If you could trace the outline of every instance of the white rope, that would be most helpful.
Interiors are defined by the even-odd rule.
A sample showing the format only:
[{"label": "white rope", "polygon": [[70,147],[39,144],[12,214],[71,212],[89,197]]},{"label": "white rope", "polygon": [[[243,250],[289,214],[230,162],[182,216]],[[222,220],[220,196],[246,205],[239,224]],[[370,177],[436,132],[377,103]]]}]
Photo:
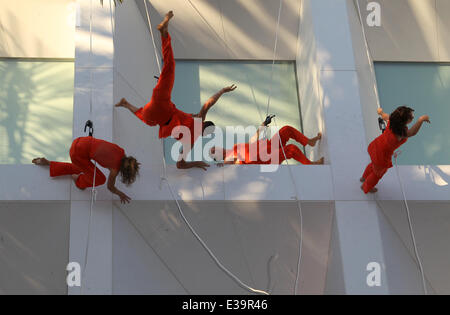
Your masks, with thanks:
[{"label": "white rope", "polygon": [[[167,181],[167,183],[172,196],[176,203],[179,211],[183,219],[189,228],[194,234],[201,244],[202,246],[206,246],[206,244],[202,241],[198,235],[189,223],[184,214],[179,203],[175,197],[172,186],[171,186],[169,181],[166,176],[161,179]],[[208,248],[205,248],[210,255],[216,263],[221,268],[225,268],[218,260]],[[241,283],[244,285],[239,279],[230,272],[230,274],[227,273],[230,277],[234,279],[235,278],[239,280],[239,282],[237,281],[240,286],[242,286]],[[117,72],[122,78],[126,84],[130,86],[132,89],[132,87],[128,81],[123,76],[120,72]],[[250,292],[255,293],[268,294],[266,293],[262,293],[265,291],[256,290],[252,289],[253,288],[247,287],[254,291]],[[133,88],[134,92],[142,99],[145,100],[142,95]]]},{"label": "white rope", "polygon": [[[294,291],[295,296],[297,293],[297,289],[299,280],[300,268],[302,252],[302,243],[303,239],[302,235],[303,229],[303,216],[298,194],[297,186],[291,169],[289,164],[287,160],[289,170],[296,192],[296,199],[299,211],[301,228],[300,247],[297,268],[297,272]],[[271,73],[271,82],[269,95],[268,99],[267,114],[268,115],[272,93],[273,78],[274,70],[274,66],[276,57],[277,49],[278,37],[280,21],[281,20],[282,2],[284,0],[280,0],[280,4],[278,14],[275,42],[273,54],[272,66]],[[235,55],[234,53],[228,45],[226,40],[222,39],[219,35],[206,19],[190,0],[188,0],[191,5],[195,10],[201,17],[205,22],[213,31],[216,35],[225,45],[228,50]],[[222,26],[224,35],[225,37],[225,32],[222,19]],[[266,139],[267,137],[267,127],[265,130]],[[252,88],[252,94],[253,92],[253,86]],[[258,105],[255,103],[256,107]],[[284,148],[283,151],[284,154]]]},{"label": "white rope", "polygon": [[[400,174],[397,161],[398,155],[400,155],[402,151],[397,151],[394,156],[395,160],[395,166],[398,179],[406,208],[408,223],[411,236],[414,248],[415,255],[417,260],[422,280],[422,284],[425,295],[429,294],[428,293],[423,266],[418,250],[409,207],[406,196],[403,183]],[[366,49],[366,52],[372,75],[372,79],[374,83],[374,90],[377,104],[378,108],[381,108],[381,104],[379,95],[378,90],[376,76],[374,66],[373,59],[368,42],[360,7],[359,0],[355,0],[356,2],[356,8],[359,18],[362,30],[362,32]]]},{"label": "white rope", "polygon": [[[214,28],[203,15],[198,9],[191,1],[192,0],[188,0],[188,1],[192,7],[202,19],[205,23],[213,32],[216,36],[224,45],[226,49],[228,56],[230,52],[235,59],[239,59],[236,53],[229,46],[226,39],[226,32],[225,32],[223,20],[222,16],[221,16],[223,35],[224,33],[224,38],[221,37]],[[247,81],[250,86],[252,92],[253,100],[255,106],[260,116],[261,121],[263,119],[261,116],[260,110],[257,104],[253,86],[250,79],[249,80],[248,74],[246,71],[245,73]],[[280,19],[278,21],[276,38],[276,42],[277,42]],[[272,67],[271,79],[272,77],[273,79],[273,73],[274,67]],[[279,16],[280,18],[281,11],[281,2],[280,4]],[[276,47],[274,50],[276,55]],[[270,103],[270,101],[267,102]],[[270,95],[269,98],[270,100]]]},{"label": "white rope", "polygon": [[[156,60],[160,76],[162,71],[161,64],[160,64],[158,51],[156,46],[156,42],[154,37],[153,30],[151,24],[150,14],[149,13],[147,4],[147,0],[143,0],[144,2],[145,8],[146,10],[147,20],[152,41]],[[161,139],[162,152],[163,168],[163,173],[161,177],[160,188],[160,190],[162,186],[162,182],[167,175],[167,165],[165,155],[165,144],[163,139]]]},{"label": "white rope", "polygon": [[413,244],[415,254],[416,258],[419,268],[422,280],[422,284],[424,293],[426,295],[428,295],[428,293],[423,265],[420,257],[417,245],[411,217],[409,206],[407,200],[405,191],[403,183],[401,179],[401,178],[397,161],[398,155],[400,155],[402,151],[397,151],[394,156],[395,159],[395,163],[396,171],[398,179],[400,185],[404,200],[404,205],[405,203],[409,228]]},{"label": "white rope", "polygon": [[280,0],[278,15],[276,32],[274,48],[273,53],[272,67],[271,71],[269,95],[268,100],[266,115],[267,116],[269,115],[271,98],[272,98],[273,82],[274,69],[277,51],[280,21],[282,8],[283,0]]},{"label": "white rope", "polygon": [[376,75],[374,66],[373,59],[370,48],[367,38],[363,20],[361,13],[361,9],[360,7],[359,0],[353,0],[356,1],[356,8],[359,18],[362,30],[366,52],[372,76],[372,80],[374,83],[373,85],[376,98],[377,106],[379,108],[381,108],[380,98],[379,96],[377,84]]},{"label": "white rope", "polygon": [[165,178],[169,188],[171,194],[177,205],[180,214],[182,218],[192,233],[214,261],[221,270],[223,271],[238,284],[244,289],[250,291],[248,292],[264,295],[270,295],[266,291],[258,290],[253,288],[249,286],[243,282],[223,265],[210,249],[200,236],[198,234],[192,226],[182,210],[178,200],[176,197],[172,187],[168,179]]},{"label": "white rope", "polygon": [[[280,20],[281,16],[282,6],[282,0],[280,0],[277,23],[276,31],[274,48],[273,53],[272,64],[270,80],[269,94],[268,99],[266,112],[266,116],[270,115],[269,114],[271,101],[273,90],[273,79],[275,62],[277,50],[278,42],[278,37]],[[264,137],[267,141],[269,138],[267,131],[268,131],[267,125],[264,129]]]},{"label": "white rope", "polygon": [[[88,260],[90,244],[91,227],[92,223],[93,211],[94,204],[96,200],[97,191],[95,187],[96,171],[97,167],[97,163],[95,160],[94,167],[94,175],[92,187],[91,192],[91,198],[89,214],[88,226],[88,230],[84,260],[83,274],[84,284],[86,279]],[[93,22],[92,13],[92,0],[90,2],[90,58],[92,62],[93,39],[92,32],[92,20]],[[90,115],[92,119],[93,102],[92,101],[92,69],[90,69]]]},{"label": "white rope", "polygon": [[[247,285],[243,282],[223,265],[210,249],[207,245],[194,229],[186,217],[178,200],[176,197],[167,175],[164,147],[163,148],[163,155],[164,175],[161,179],[166,181],[168,187],[173,199],[176,203],[179,212],[183,220],[190,230],[195,237],[207,252],[221,270],[223,271],[238,284],[238,285],[252,293],[260,294],[264,295],[268,295],[268,293],[264,291],[255,289]],[[148,20],[148,26],[150,30],[152,28],[151,23],[150,16],[148,12],[147,5],[146,8]],[[152,37],[153,44],[156,48],[156,44],[153,35]],[[155,51],[155,57],[158,58]],[[161,74],[161,68],[160,71]]]},{"label": "white rope", "polygon": [[[150,17],[147,5],[147,0],[142,0],[144,1],[147,17],[148,25],[149,25],[149,29],[151,36],[155,54],[155,58],[158,66],[159,72],[160,73],[162,72],[161,67],[159,59],[159,56],[154,37],[153,30],[152,30]],[[149,1],[151,0],[148,0]]]},{"label": "white rope", "polygon": [[[87,268],[89,252],[90,244],[91,227],[92,223],[93,211],[94,204],[96,201],[97,191],[95,187],[96,173],[97,166],[97,162],[95,162],[94,171],[93,186],[92,184],[91,197],[90,208],[88,226],[88,231],[86,247],[85,253],[85,257],[83,271],[85,275],[86,275],[87,272]],[[85,276],[84,279],[86,280],[86,276]]]},{"label": "white rope", "polygon": [[[165,266],[178,282],[183,289],[189,294],[190,294],[189,290],[185,287],[177,276],[162,258],[158,254],[150,244],[139,229],[137,227],[121,208],[116,206],[138,233],[144,241],[148,247],[152,249]],[[146,100],[130,83],[125,77],[122,73],[114,68],[114,72],[118,74],[122,79],[137,96],[141,98],[144,103]],[[111,25],[114,38],[115,36],[115,27],[113,22],[112,13],[112,9],[110,9],[110,13]],[[157,55],[156,49],[155,48],[155,55]],[[151,30],[152,38],[153,34]],[[156,44],[154,47],[156,48]],[[159,68],[159,61],[158,66]]]},{"label": "white rope", "polygon": [[147,246],[158,258],[161,262],[167,269],[174,278],[185,291],[188,295],[192,294],[183,284],[176,274],[170,267],[163,257],[160,256],[158,252],[151,244],[147,239],[147,238],[133,221],[126,213],[122,208],[118,206],[114,202],[113,206],[117,208],[139,235],[144,242]]},{"label": "white rope", "polygon": [[[237,283],[243,288],[253,293],[268,295],[270,293],[260,290],[254,289],[244,283],[230,271],[221,263],[194,229],[184,214],[171,185],[166,175],[166,163],[164,153],[164,144],[162,140],[163,148],[163,155],[164,175],[161,179],[166,181],[173,199],[175,200],[179,213],[190,230],[218,266],[221,269]],[[156,45],[151,26],[151,22],[146,3],[145,3],[147,18],[154,48],[159,70],[161,72]],[[145,102],[145,99],[128,81],[118,70],[114,69],[114,70],[135,93]],[[301,246],[300,249],[297,271],[297,275],[294,293],[296,294],[298,285],[301,256]],[[198,13],[215,33],[221,40],[221,38],[194,5],[189,1],[190,3]],[[303,224],[302,213],[298,198],[296,197],[301,219],[301,225]],[[233,53],[233,52],[226,42],[224,42],[227,49]],[[115,32],[112,22],[111,23],[114,34]],[[254,89],[252,85],[252,94]],[[111,14],[111,20],[112,18],[112,12]],[[293,176],[291,172],[292,180]],[[294,179],[294,185],[296,186]],[[256,103],[255,96],[254,99]]]},{"label": "white rope", "polygon": [[[233,51],[229,46],[228,43],[225,29],[223,16],[223,12],[222,8],[220,4],[220,0],[216,0],[219,7],[221,14],[221,22],[223,37],[224,35],[223,41],[225,45],[228,57],[234,56],[236,60],[237,59],[238,59],[236,55]],[[261,111],[257,103],[256,96],[254,90],[254,88],[252,82],[249,77],[248,72],[249,71],[244,71],[244,73],[246,77],[246,81],[249,86],[251,90],[252,96],[252,100],[258,112],[259,117],[260,117],[259,121],[261,121],[264,119],[261,113]],[[217,35],[219,39],[223,40],[218,35]]]},{"label": "white rope", "polygon": [[110,7],[110,14],[111,30],[113,38],[113,44],[115,44],[115,27],[113,21],[114,19],[113,18],[112,1],[112,0],[109,1]]},{"label": "white rope", "polygon": [[295,196],[297,207],[299,211],[300,225],[300,231],[299,252],[297,266],[296,277],[294,291],[294,295],[297,295],[298,286],[300,274],[300,270],[302,257],[303,237],[303,213],[299,196],[298,191],[299,191],[291,167],[291,165],[288,160],[286,155],[279,131],[280,130],[276,122],[276,118],[274,118],[275,125],[278,130],[277,132],[281,148],[286,162],[288,166],[289,173],[294,187],[295,192]]}]

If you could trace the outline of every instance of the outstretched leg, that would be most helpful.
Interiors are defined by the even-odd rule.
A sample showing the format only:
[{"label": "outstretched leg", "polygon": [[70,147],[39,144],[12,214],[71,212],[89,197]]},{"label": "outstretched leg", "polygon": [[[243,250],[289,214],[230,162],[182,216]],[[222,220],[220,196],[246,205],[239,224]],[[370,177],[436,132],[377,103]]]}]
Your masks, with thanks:
[{"label": "outstretched leg", "polygon": [[173,49],[171,43],[171,38],[168,32],[169,21],[174,16],[171,10],[166,16],[163,22],[158,27],[161,33],[162,47],[162,51],[164,64],[157,84],[153,90],[152,99],[144,108],[142,112],[143,120],[150,125],[155,125],[157,124],[162,125],[167,123],[171,118],[175,110],[175,107],[171,101],[171,96],[175,78],[175,61],[173,53]]},{"label": "outstretched leg", "polygon": [[161,31],[162,48],[162,52],[164,65],[161,71],[160,77],[156,86],[153,91],[152,100],[159,102],[170,102],[171,97],[171,93],[173,88],[175,77],[175,62],[172,45],[171,44],[171,38],[168,32],[168,27],[170,19],[173,18],[173,12],[171,11],[166,14],[164,21],[157,28]]},{"label": "outstretched leg", "polygon": [[49,161],[45,158],[36,158],[32,160],[32,163],[39,166],[49,166],[50,168],[50,177],[54,177],[70,175],[76,184],[78,178],[82,172],[82,170],[77,166],[71,163],[67,163],[59,162]]},{"label": "outstretched leg", "polygon": [[313,138],[308,140],[308,145],[312,147],[314,147],[318,141],[322,139],[322,133],[319,132],[316,137]]},{"label": "outstretched leg", "polygon": [[174,11],[169,11],[165,16],[164,20],[159,24],[157,28],[160,32],[163,37],[167,37],[168,33],[168,28],[170,19],[172,19],[174,15],[173,12]]},{"label": "outstretched leg", "polygon": [[322,134],[320,133],[314,138],[310,139],[303,135],[301,132],[294,128],[290,126],[286,126],[282,128],[281,128],[279,132],[282,144],[285,145],[291,139],[293,139],[304,146],[308,145],[313,146],[315,146],[317,142],[318,141],[322,138]]},{"label": "outstretched leg", "polygon": [[73,175],[82,173],[82,170],[77,166],[71,163],[49,161],[45,158],[36,158],[32,160],[33,164],[41,166],[49,166],[50,168],[50,176],[53,177],[64,176],[69,175]]},{"label": "outstretched leg", "polygon": [[[284,154],[282,148],[278,149],[280,150],[279,154],[280,164],[287,159],[294,159],[300,163],[306,165],[323,165],[324,163],[324,158],[319,159],[319,160],[314,162],[310,161],[296,145],[292,144],[289,145],[285,146],[284,147]],[[286,159],[285,157],[286,154]]]}]

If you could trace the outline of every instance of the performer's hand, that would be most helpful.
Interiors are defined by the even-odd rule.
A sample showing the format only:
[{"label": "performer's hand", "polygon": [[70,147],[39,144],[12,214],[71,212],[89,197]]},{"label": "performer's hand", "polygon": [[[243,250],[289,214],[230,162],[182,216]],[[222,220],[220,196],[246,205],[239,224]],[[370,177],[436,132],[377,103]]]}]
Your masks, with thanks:
[{"label": "performer's hand", "polygon": [[420,117],[419,120],[423,122],[431,123],[430,118],[428,115],[424,115]]},{"label": "performer's hand", "polygon": [[196,166],[198,168],[200,168],[206,171],[208,170],[206,169],[210,167],[210,165],[204,162],[198,162]]},{"label": "performer's hand", "polygon": [[237,86],[233,84],[233,85],[226,87],[223,89],[223,92],[226,93],[234,91],[237,87]]},{"label": "performer's hand", "polygon": [[122,204],[130,203],[131,199],[131,198],[127,196],[127,195],[122,192],[121,192],[118,194],[120,198]]},{"label": "performer's hand", "polygon": [[273,115],[269,115],[270,116],[267,116],[266,120],[262,123],[263,124],[261,125],[266,127],[271,124],[273,118],[277,116]]},{"label": "performer's hand", "polygon": [[380,108],[377,110],[378,115],[382,115],[384,111],[382,110],[384,109]]}]

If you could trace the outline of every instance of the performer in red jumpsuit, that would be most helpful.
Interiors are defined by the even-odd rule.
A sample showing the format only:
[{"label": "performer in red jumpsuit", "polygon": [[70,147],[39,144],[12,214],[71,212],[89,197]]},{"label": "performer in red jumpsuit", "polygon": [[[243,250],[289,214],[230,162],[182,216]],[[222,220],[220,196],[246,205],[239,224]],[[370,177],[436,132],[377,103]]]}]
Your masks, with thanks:
[{"label": "performer in red jumpsuit", "polygon": [[378,109],[378,113],[388,124],[385,132],[374,140],[368,147],[368,151],[372,162],[367,167],[361,179],[362,184],[361,189],[366,193],[374,193],[378,191],[375,187],[390,167],[393,167],[392,160],[395,151],[411,137],[415,136],[419,131],[424,122],[430,123],[428,115],[421,116],[417,122],[412,128],[408,129],[407,125],[413,121],[414,117],[414,110],[405,106],[400,106],[390,115],[384,113],[382,109]]},{"label": "performer in red jumpsuit", "polygon": [[[287,145],[287,142],[292,139],[304,146],[309,145],[314,147],[322,136],[320,133],[313,139],[309,139],[296,129],[290,126],[286,126],[280,129],[278,133],[273,136],[271,140],[259,140],[260,131],[267,125],[263,123],[249,143],[236,144],[232,149],[226,150],[222,148],[216,147],[211,148],[210,152],[210,156],[216,160],[224,160],[224,164],[280,164],[287,159],[294,159],[302,164],[310,165],[313,164],[319,165],[324,163],[324,157],[314,162],[310,161],[296,145],[292,144]],[[273,148],[276,151],[272,152]]]},{"label": "performer in red jumpsuit", "polygon": [[[151,100],[144,108],[138,108],[124,99],[114,106],[127,108],[141,120],[150,126],[160,125],[159,134],[159,138],[166,138],[171,136],[177,127],[186,127],[190,134],[190,139],[182,139],[182,135],[174,137],[177,140],[182,140],[184,146],[187,146],[190,151],[198,137],[207,135],[213,132],[214,123],[210,121],[205,121],[208,112],[223,94],[236,90],[236,85],[229,86],[223,89],[210,98],[204,105],[198,114],[188,114],[176,108],[175,104],[170,100],[175,79],[175,61],[171,42],[171,38],[168,32],[169,21],[174,16],[171,10],[157,29],[161,32],[162,50],[164,65],[157,84],[153,91]],[[187,162],[182,158],[177,164],[177,168],[186,169],[196,167],[206,170],[209,165],[203,162]],[[188,154],[187,148],[183,151]]]},{"label": "performer in red jumpsuit", "polygon": [[128,185],[132,184],[135,180],[139,172],[139,164],[134,157],[124,155],[125,151],[120,147],[112,143],[90,137],[82,137],[74,140],[70,150],[70,156],[72,163],[68,163],[49,161],[44,158],[37,158],[32,161],[35,165],[50,166],[50,176],[54,177],[67,175],[71,175],[77,187],[83,190],[89,187],[103,185],[106,181],[105,175],[97,168],[95,172],[95,185],[94,182],[94,173],[95,165],[91,160],[95,161],[101,166],[110,170],[110,174],[108,180],[108,189],[113,193],[118,195],[123,203],[131,201],[129,197],[115,187],[116,176],[120,173],[122,178],[122,182]]}]

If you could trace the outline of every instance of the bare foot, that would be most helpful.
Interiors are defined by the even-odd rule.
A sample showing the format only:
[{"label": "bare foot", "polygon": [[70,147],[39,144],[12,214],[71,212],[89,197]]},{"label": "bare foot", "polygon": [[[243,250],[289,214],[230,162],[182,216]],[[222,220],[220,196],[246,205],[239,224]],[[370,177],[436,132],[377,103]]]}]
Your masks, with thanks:
[{"label": "bare foot", "polygon": [[168,31],[168,27],[170,19],[174,18],[172,17],[174,16],[173,11],[169,11],[165,16],[164,20],[157,26],[157,28],[161,33],[165,37]]},{"label": "bare foot", "polygon": [[308,141],[308,145],[311,145],[309,146],[314,147],[318,141],[322,139],[322,133],[318,133],[318,134],[315,138],[311,139]]},{"label": "bare foot", "polygon": [[[377,188],[373,188],[370,192],[369,190],[369,193],[373,194],[378,192],[378,189]],[[361,186],[361,190],[363,190],[364,192],[363,186]]]},{"label": "bare foot", "polygon": [[32,160],[32,163],[36,165],[43,166],[49,166],[50,164],[50,162],[45,158],[36,158]]},{"label": "bare foot", "polygon": [[322,157],[322,158],[314,162],[312,162],[312,165],[323,165],[324,163],[324,157]]},{"label": "bare foot", "polygon": [[127,101],[125,98],[122,98],[120,102],[115,105],[115,107],[125,107],[128,102]]}]

